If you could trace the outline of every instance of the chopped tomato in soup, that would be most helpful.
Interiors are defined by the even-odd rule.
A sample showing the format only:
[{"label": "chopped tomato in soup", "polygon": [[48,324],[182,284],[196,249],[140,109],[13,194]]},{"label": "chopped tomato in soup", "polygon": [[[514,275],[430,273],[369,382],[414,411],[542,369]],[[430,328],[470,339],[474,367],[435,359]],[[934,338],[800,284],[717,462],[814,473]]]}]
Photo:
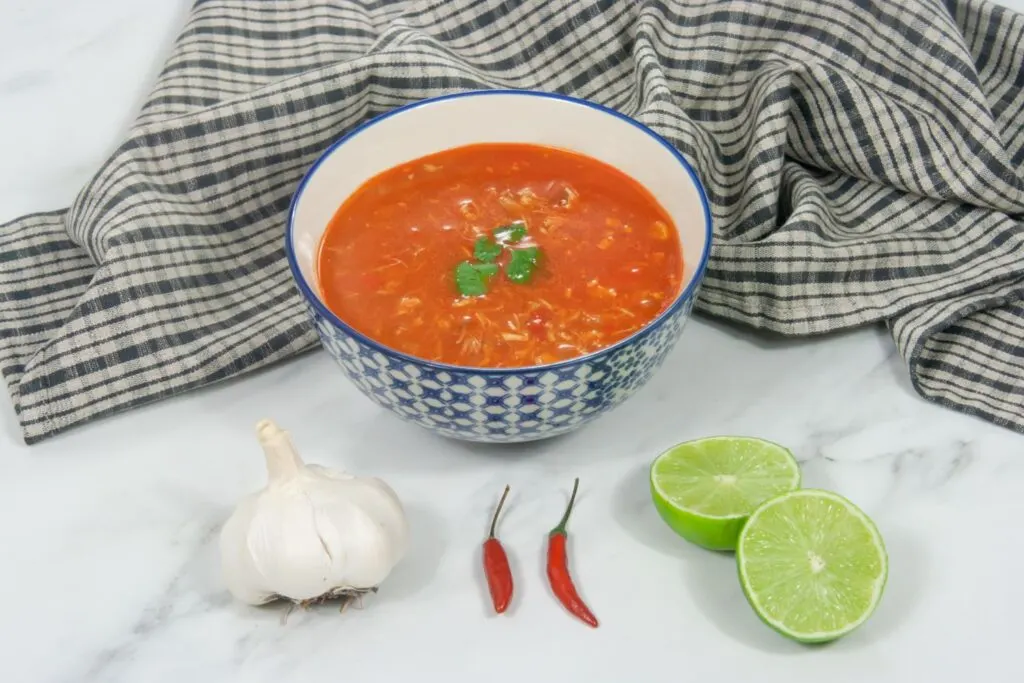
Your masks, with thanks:
[{"label": "chopped tomato in soup", "polygon": [[516,367],[552,363],[597,351],[625,338],[648,324],[674,300],[681,284],[683,256],[676,228],[662,207],[638,182],[607,164],[573,152],[530,144],[490,143],[454,148],[394,167],[369,180],[342,204],[324,234],[318,261],[322,297],[327,307],[349,325],[381,344],[419,358],[461,366]]}]

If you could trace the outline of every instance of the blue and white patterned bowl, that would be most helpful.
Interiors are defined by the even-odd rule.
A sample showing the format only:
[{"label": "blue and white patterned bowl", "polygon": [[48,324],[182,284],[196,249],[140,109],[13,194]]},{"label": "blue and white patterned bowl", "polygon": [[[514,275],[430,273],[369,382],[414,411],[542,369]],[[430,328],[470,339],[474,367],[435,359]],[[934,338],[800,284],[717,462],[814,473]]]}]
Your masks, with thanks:
[{"label": "blue and white patterned bowl", "polygon": [[[643,125],[612,110],[581,100],[538,92],[497,90],[461,93],[427,100],[390,111],[350,132],[325,151],[301,181],[289,211],[285,245],[289,265],[323,345],[364,395],[401,417],[446,437],[479,442],[525,442],[570,432],[623,403],[650,379],[675,345],[694,304],[705,271],[711,244],[711,217],[705,192],[691,167],[671,145]],[[528,368],[497,369],[460,367],[427,361],[390,349],[358,332],[327,309],[320,297],[315,261],[319,243],[328,222],[345,198],[369,178],[393,166],[437,151],[480,142],[525,142],[571,149],[609,163],[632,176],[650,190],[677,224],[685,261],[682,292],[662,314],[642,330],[606,349],[572,360]]]}]

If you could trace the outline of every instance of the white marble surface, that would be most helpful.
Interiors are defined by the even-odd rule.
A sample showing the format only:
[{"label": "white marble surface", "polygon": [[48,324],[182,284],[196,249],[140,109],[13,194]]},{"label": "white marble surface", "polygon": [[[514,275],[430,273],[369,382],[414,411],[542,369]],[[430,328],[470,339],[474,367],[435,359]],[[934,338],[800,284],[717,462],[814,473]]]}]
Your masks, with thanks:
[{"label": "white marble surface", "polygon": [[[15,683],[58,681],[176,682],[181,681],[397,681],[444,673],[456,682],[681,680],[686,681],[1021,681],[1024,673],[1018,649],[1024,586],[1024,437],[922,402],[913,392],[889,339],[881,328],[811,341],[770,341],[698,318],[658,377],[626,406],[576,435],[535,446],[493,449],[444,442],[396,420],[361,397],[319,351],[261,374],[88,426],[29,449],[22,444],[6,397],[0,413],[0,678]],[[751,433],[789,444],[804,463],[806,485],[829,487],[851,497],[876,519],[888,544],[892,571],[880,611],[859,632],[826,648],[803,648],[785,641],[760,624],[741,596],[732,559],[687,547],[664,527],[649,504],[644,470],[654,454],[677,441],[711,433]],[[28,211],[64,206],[119,139],[188,7],[185,0],[120,0],[92,4],[70,0],[0,0],[0,222]],[[382,476],[400,492],[412,515],[412,553],[364,610],[339,615],[332,609],[293,614],[284,626],[278,608],[256,609],[232,603],[218,578],[216,532],[236,499],[263,484],[262,463],[251,430],[265,416],[288,428],[307,459]],[[540,561],[544,535],[560,514],[574,475],[582,477],[582,497],[572,523],[573,571],[603,625],[593,632],[568,617],[546,592]],[[495,496],[507,481],[514,491],[501,528],[519,580],[511,615],[498,619],[487,614],[478,549]],[[1003,1],[1024,10],[1024,0]]]}]

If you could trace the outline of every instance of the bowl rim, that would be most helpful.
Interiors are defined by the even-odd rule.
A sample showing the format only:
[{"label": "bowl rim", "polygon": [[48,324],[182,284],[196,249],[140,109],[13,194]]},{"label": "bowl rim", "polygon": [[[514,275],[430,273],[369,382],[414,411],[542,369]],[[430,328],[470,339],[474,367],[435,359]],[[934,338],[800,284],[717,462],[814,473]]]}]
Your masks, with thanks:
[{"label": "bowl rim", "polygon": [[[697,293],[706,271],[712,246],[713,226],[710,205],[705,189],[696,172],[682,154],[663,137],[639,121],[606,106],[577,97],[535,90],[502,88],[462,91],[423,99],[389,110],[358,125],[326,148],[304,174],[293,195],[287,213],[284,239],[286,256],[293,280],[303,296],[321,317],[325,318],[333,325],[378,352],[398,358],[407,363],[428,367],[434,370],[459,374],[511,375],[547,371],[585,363],[636,342],[654,331]],[[293,245],[294,228],[297,208],[308,183],[324,161],[353,138],[386,119],[440,102],[464,98],[488,96],[512,96],[548,98],[590,108],[614,117],[640,130],[667,149],[690,176],[701,202],[705,226],[705,242],[699,261],[687,286],[681,290],[670,305],[637,331],[613,344],[580,356],[545,364],[513,367],[486,367],[450,364],[417,357],[378,342],[348,324],[324,305],[303,276],[298,266]]]}]

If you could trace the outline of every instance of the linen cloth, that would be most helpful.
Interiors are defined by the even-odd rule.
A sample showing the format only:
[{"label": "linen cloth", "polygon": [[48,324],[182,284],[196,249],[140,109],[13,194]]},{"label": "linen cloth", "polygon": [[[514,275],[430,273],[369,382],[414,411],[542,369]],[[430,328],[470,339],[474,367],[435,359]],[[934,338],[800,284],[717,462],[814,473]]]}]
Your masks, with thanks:
[{"label": "linen cloth", "polygon": [[330,143],[367,118],[421,98],[467,89],[526,88],[564,93],[606,104],[647,124],[677,146],[694,165],[712,200],[717,240],[698,308],[706,313],[789,335],[813,335],[884,320],[920,394],[931,400],[1024,432],[1024,17],[982,0],[438,0],[391,2],[383,0],[197,1],[156,84],[125,140],[67,209],[23,217],[0,228],[0,366],[29,444],[75,425],[274,363],[318,345],[283,256],[284,212],[303,172]]}]

